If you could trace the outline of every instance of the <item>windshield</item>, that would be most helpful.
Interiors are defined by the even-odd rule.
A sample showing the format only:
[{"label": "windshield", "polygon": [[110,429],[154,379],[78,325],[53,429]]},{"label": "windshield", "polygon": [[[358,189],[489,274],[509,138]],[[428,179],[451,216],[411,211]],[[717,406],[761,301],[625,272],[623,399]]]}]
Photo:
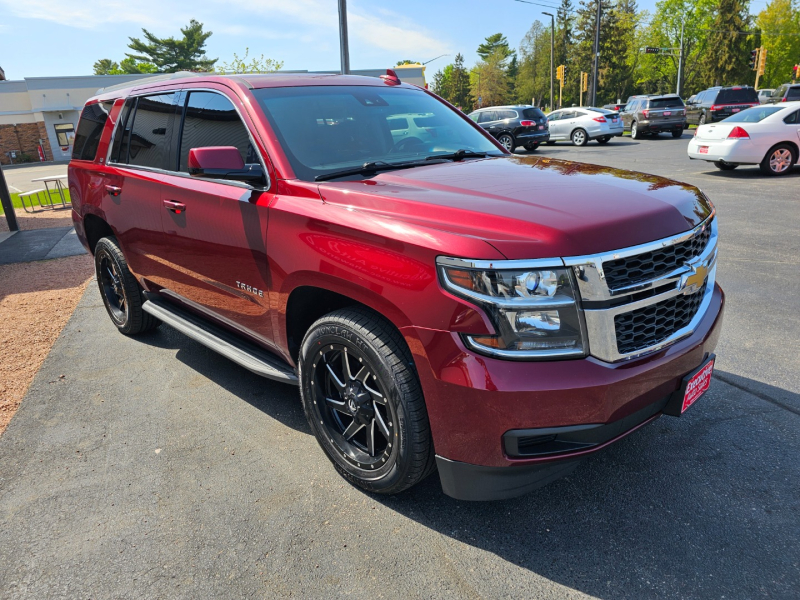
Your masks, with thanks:
[{"label": "windshield", "polygon": [[306,87],[271,88],[259,89],[254,91],[298,178],[310,181],[327,174],[373,162],[401,163],[464,150],[499,156],[503,154],[486,136],[471,126],[461,115],[421,90],[365,86],[312,86]]},{"label": "windshield", "polygon": [[678,97],[669,97],[671,98],[666,98],[650,99],[650,109],[675,108],[680,108],[684,107],[683,101]]},{"label": "windshield", "polygon": [[755,123],[760,122],[771,115],[784,109],[786,107],[772,106],[759,106],[744,110],[723,120],[727,123],[732,122]]}]

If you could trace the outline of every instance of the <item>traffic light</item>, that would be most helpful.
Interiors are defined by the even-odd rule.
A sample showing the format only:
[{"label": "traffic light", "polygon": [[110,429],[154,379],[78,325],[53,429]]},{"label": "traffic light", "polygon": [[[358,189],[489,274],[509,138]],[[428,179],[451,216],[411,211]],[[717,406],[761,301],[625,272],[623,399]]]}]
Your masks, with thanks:
[{"label": "traffic light", "polygon": [[559,65],[557,68],[556,73],[556,77],[559,81],[563,82],[565,79],[565,65]]},{"label": "traffic light", "polygon": [[799,76],[800,78],[800,65],[794,65],[792,71],[792,79],[794,80],[798,79]]},{"label": "traffic light", "polygon": [[749,66],[751,70],[757,70],[758,64],[759,48],[750,51],[750,57]]},{"label": "traffic light", "polygon": [[760,49],[758,65],[758,71],[757,71],[759,75],[764,75],[767,55],[767,49],[762,47]]},{"label": "traffic light", "polygon": [[588,73],[586,72],[582,72],[581,75],[581,92],[587,92],[588,90]]}]

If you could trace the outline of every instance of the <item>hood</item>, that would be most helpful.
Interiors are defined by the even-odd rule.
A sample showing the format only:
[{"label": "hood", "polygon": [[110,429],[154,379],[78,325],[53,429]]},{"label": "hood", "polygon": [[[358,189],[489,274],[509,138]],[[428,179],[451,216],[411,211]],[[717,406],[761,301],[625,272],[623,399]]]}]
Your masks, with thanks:
[{"label": "hood", "polygon": [[320,183],[320,193],[324,201],[418,225],[486,240],[510,260],[591,254],[624,248],[685,232],[704,220],[713,209],[698,188],[661,177],[619,169],[539,157],[511,156],[440,164],[385,173],[362,181]]}]

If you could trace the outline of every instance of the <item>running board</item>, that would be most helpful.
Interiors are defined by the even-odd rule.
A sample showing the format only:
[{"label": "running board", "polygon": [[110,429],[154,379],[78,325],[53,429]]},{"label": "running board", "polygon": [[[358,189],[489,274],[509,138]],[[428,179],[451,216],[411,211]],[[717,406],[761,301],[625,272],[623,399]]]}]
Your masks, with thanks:
[{"label": "running board", "polygon": [[288,384],[299,385],[297,376],[293,368],[278,357],[226,331],[191,313],[162,300],[149,295],[149,299],[142,304],[143,310],[198,342],[215,351],[243,367],[261,376]]}]

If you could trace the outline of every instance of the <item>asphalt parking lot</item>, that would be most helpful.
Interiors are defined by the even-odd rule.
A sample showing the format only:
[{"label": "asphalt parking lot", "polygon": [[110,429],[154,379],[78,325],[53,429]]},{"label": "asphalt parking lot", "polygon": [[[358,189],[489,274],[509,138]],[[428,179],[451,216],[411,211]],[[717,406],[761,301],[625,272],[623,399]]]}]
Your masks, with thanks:
[{"label": "asphalt parking lot", "polygon": [[310,435],[294,388],[260,379],[165,326],[136,340],[116,334],[92,285],[31,386],[22,407],[0,440],[0,589],[4,597],[47,598],[351,597],[362,598],[796,598],[800,587],[800,269],[800,171],[774,180],[749,167],[726,173],[685,157],[688,133],[681,139],[616,139],[603,147],[543,146],[533,154],[616,166],[668,176],[700,186],[718,207],[721,251],[718,278],[728,295],[715,379],[709,392],[681,419],[664,417],[586,461],[569,476],[531,495],[501,503],[463,503],[442,495],[436,476],[394,499],[371,496],[343,482]]}]

